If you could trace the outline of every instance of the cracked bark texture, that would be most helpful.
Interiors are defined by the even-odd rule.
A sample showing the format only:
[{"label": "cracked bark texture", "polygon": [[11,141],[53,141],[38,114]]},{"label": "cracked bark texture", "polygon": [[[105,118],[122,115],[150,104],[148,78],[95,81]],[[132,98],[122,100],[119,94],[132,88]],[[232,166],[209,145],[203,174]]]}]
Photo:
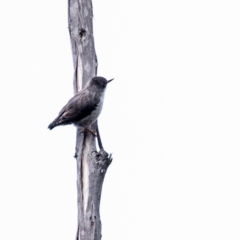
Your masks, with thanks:
[{"label": "cracked bark texture", "polygon": [[[82,133],[83,129],[77,129],[76,150],[77,171],[78,213],[78,225],[77,229],[76,240],[101,240],[101,223],[99,210],[102,186],[106,171],[112,160],[111,155],[104,151],[102,146],[97,124],[96,122],[90,129],[97,130],[100,150],[98,153],[96,150],[96,139],[90,132]],[[97,75],[97,59],[94,45],[93,28],[92,17],[93,19],[92,0],[68,0],[68,25],[72,49],[74,69],[73,85],[74,87],[74,94],[81,90],[88,80]]]}]

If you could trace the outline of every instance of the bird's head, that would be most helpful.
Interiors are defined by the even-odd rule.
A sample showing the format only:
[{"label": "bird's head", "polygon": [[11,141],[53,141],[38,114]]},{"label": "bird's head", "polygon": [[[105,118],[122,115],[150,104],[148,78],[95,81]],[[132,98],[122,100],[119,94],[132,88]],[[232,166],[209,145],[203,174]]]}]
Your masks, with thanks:
[{"label": "bird's head", "polygon": [[105,78],[97,76],[97,77],[92,78],[90,82],[89,83],[90,87],[94,87],[98,89],[105,89],[108,83],[112,81],[114,79],[108,80],[105,79]]}]

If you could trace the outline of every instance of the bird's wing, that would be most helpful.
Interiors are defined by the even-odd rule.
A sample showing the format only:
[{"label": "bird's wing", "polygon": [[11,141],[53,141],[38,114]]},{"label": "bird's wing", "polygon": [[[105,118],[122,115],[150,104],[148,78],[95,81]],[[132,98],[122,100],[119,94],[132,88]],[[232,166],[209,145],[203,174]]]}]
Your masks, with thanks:
[{"label": "bird's wing", "polygon": [[82,119],[87,116],[93,111],[95,110],[98,105],[100,101],[100,99],[95,97],[90,99],[88,93],[84,91],[80,92],[82,93],[77,94],[71,99],[69,101],[63,108],[60,112],[58,117],[59,123],[59,125],[64,124],[69,124],[75,121]]}]

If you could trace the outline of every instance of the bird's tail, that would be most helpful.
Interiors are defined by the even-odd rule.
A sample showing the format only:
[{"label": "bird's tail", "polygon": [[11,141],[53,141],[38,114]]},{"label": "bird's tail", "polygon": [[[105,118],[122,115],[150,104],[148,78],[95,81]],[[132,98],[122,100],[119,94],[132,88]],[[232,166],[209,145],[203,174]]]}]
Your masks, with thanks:
[{"label": "bird's tail", "polygon": [[51,123],[49,124],[48,128],[51,130],[55,127],[59,125],[58,118],[56,119]]}]

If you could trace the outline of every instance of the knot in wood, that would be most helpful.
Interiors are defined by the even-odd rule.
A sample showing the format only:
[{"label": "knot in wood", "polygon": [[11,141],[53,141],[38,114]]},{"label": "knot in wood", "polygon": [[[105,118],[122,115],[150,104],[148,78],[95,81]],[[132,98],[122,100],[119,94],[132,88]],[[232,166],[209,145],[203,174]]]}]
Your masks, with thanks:
[{"label": "knot in wood", "polygon": [[79,31],[80,41],[83,42],[86,36],[87,31],[83,28],[82,27]]},{"label": "knot in wood", "polygon": [[113,155],[109,154],[103,150],[98,151],[100,152],[94,151],[92,152],[94,160],[96,165],[95,167],[100,170],[101,174],[102,173],[106,171],[102,169],[105,169],[111,164],[112,160],[112,156]]},{"label": "knot in wood", "polygon": [[95,221],[94,221],[92,217],[90,217],[90,220],[91,226],[94,226]]}]

